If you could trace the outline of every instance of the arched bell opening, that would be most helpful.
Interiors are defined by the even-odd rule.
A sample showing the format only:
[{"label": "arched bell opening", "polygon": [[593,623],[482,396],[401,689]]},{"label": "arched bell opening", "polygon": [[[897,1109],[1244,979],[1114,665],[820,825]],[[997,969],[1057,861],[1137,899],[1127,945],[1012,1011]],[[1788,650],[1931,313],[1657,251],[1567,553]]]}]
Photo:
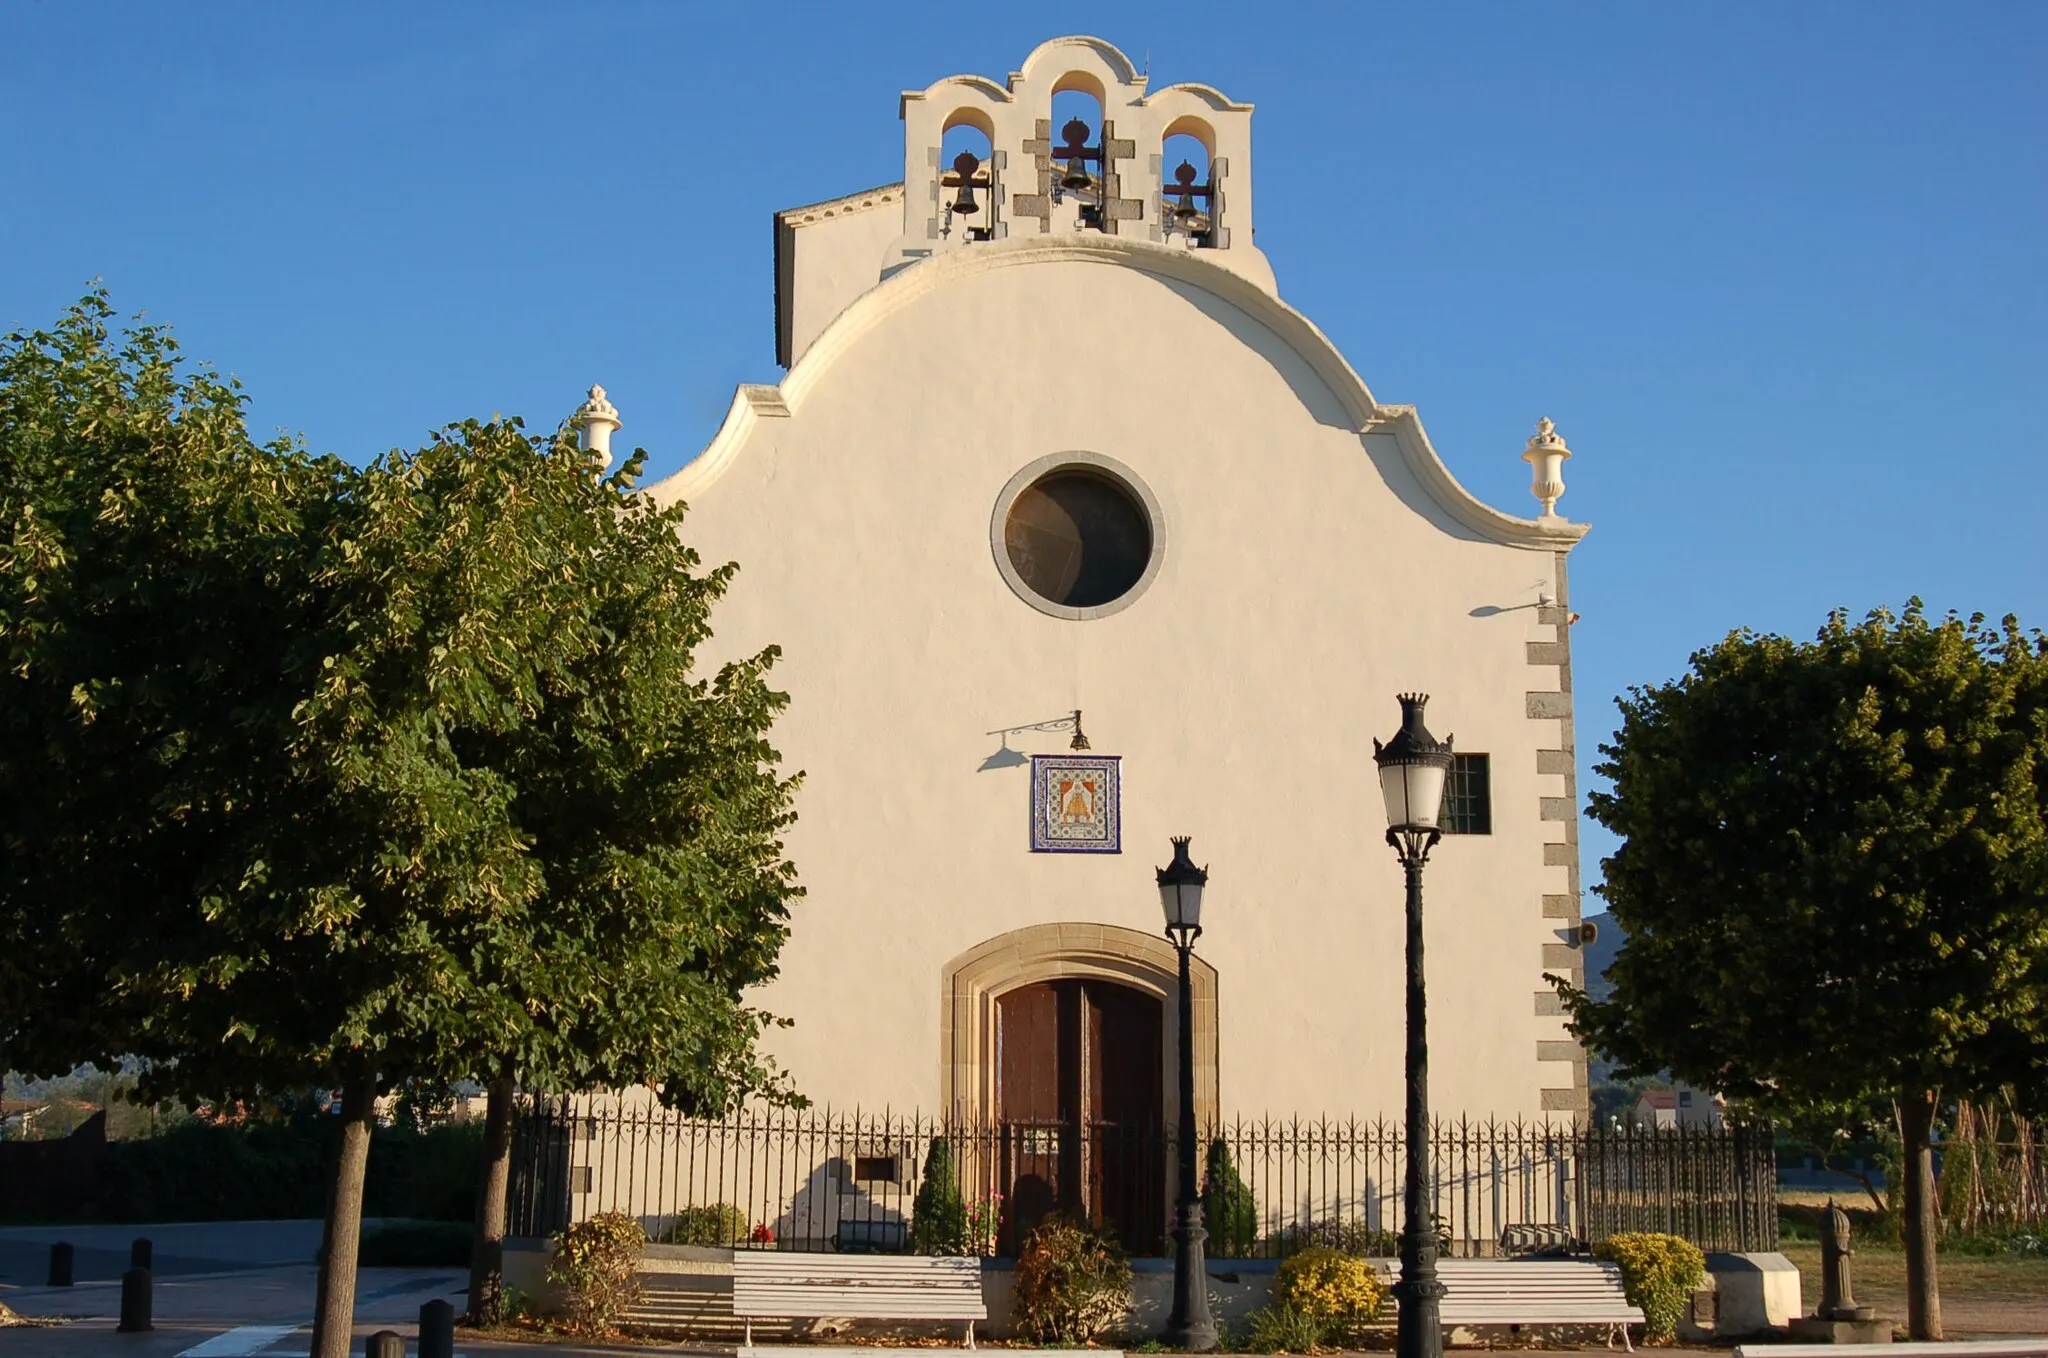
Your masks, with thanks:
[{"label": "arched bell opening", "polygon": [[1051,197],[1055,207],[1065,202],[1076,203],[1081,224],[1098,228],[1102,225],[1102,207],[1107,194],[1103,139],[1105,118],[1101,84],[1085,72],[1075,72],[1056,83],[1050,106]]},{"label": "arched bell opening", "polygon": [[1221,202],[1214,161],[1215,135],[1206,122],[1188,115],[1170,124],[1161,142],[1159,217],[1162,236],[1169,239],[1179,235],[1197,248],[1213,247],[1220,242],[1219,226]]},{"label": "arched bell opening", "polygon": [[939,150],[940,233],[947,238],[957,231],[970,241],[994,240],[1001,207],[992,119],[980,109],[961,108],[946,119]]}]

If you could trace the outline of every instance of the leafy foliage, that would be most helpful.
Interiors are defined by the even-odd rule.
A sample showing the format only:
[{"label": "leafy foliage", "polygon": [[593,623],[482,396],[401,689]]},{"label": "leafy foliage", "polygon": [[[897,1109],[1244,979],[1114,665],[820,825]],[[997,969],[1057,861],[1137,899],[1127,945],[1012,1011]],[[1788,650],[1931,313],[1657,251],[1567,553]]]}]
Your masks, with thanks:
[{"label": "leafy foliage", "polygon": [[1324,1319],[1310,1314],[1298,1308],[1282,1304],[1271,1304],[1257,1309],[1248,1316],[1242,1333],[1232,1335],[1231,1348],[1253,1353],[1309,1353],[1325,1346],[1330,1324]]},{"label": "leafy foliage", "polygon": [[1284,1259],[1277,1270],[1271,1303],[1252,1314],[1242,1337],[1245,1348],[1255,1352],[1306,1352],[1354,1337],[1359,1327],[1378,1319],[1388,1296],[1376,1270],[1356,1254],[1323,1245],[1307,1245]]},{"label": "leafy foliage", "polygon": [[549,1280],[562,1289],[567,1327],[577,1334],[600,1335],[612,1332],[627,1310],[638,1301],[640,1290],[636,1275],[646,1235],[638,1220],[627,1214],[615,1211],[596,1214],[557,1235],[548,1267]]},{"label": "leafy foliage", "polygon": [[[1372,1227],[1361,1221],[1320,1218],[1311,1221],[1288,1224],[1273,1237],[1275,1252],[1284,1257],[1306,1249],[1326,1248],[1359,1258],[1392,1257],[1398,1253],[1398,1237],[1392,1230]],[[1444,1232],[1439,1229],[1440,1242],[1446,1239]]]},{"label": "leafy foliage", "polygon": [[1274,1293],[1277,1302],[1321,1319],[1342,1322],[1364,1322],[1376,1319],[1387,1295],[1375,1270],[1359,1258],[1329,1248],[1313,1247],[1284,1259],[1277,1272]]},{"label": "leafy foliage", "polygon": [[385,1220],[364,1232],[358,1263],[360,1267],[446,1267],[468,1264],[472,1236],[467,1222]]},{"label": "leafy foliage", "polygon": [[1699,653],[1677,683],[1632,690],[1600,772],[1613,787],[1590,795],[1590,815],[1622,838],[1600,888],[1627,939],[1607,974],[1613,996],[1600,1002],[1560,981],[1578,1035],[1633,1074],[1667,1069],[1693,1084],[1745,1097],[1761,1112],[1868,1122],[1896,1118],[1901,1135],[1912,1320],[1916,1338],[1937,1338],[1929,1132],[1941,1096],[1982,1097],[2008,1085],[2038,1097],[2048,1086],[2048,747],[2048,641],[2009,618],[1995,628],[1978,618],[1929,621],[1916,601],[1899,617],[1879,610],[1857,625],[1837,612],[1810,644],[1742,631]]},{"label": "leafy foliage", "polygon": [[1645,1339],[1665,1343],[1675,1336],[1677,1323],[1688,1304],[1691,1292],[1705,1281],[1705,1254],[1696,1246],[1681,1237],[1655,1233],[1621,1233],[1596,1244],[1594,1257],[1616,1263],[1620,1268],[1628,1301],[1645,1312]]},{"label": "leafy foliage", "polygon": [[968,1209],[962,1194],[950,1143],[944,1136],[934,1136],[928,1148],[922,1181],[913,1200],[911,1230],[912,1251],[921,1255],[959,1256],[968,1253],[969,1235]]},{"label": "leafy foliage", "polygon": [[1204,1225],[1208,1233],[1207,1255],[1219,1258],[1250,1258],[1256,1253],[1259,1235],[1259,1216],[1256,1201],[1234,1166],[1227,1142],[1219,1137],[1212,1140],[1207,1150],[1204,1181],[1201,1194]]},{"label": "leafy foliage", "polygon": [[[333,1117],[261,1117],[226,1123],[196,1117],[183,1120],[158,1134],[92,1146],[90,1163],[76,1174],[44,1176],[17,1174],[3,1194],[10,1219],[50,1223],[104,1221],[141,1222],[310,1218],[324,1213],[338,1130]],[[473,1218],[481,1147],[475,1124],[456,1123],[417,1131],[400,1127],[376,1127],[363,1195],[366,1216],[466,1221]]]},{"label": "leafy foliage", "polygon": [[726,1246],[749,1239],[749,1220],[746,1214],[732,1204],[720,1203],[704,1206],[680,1208],[670,1223],[656,1238],[659,1243],[704,1246]]},{"label": "leafy foliage", "polygon": [[566,434],[531,440],[517,421],[467,422],[361,468],[246,434],[241,390],[211,373],[182,371],[170,336],[153,326],[110,337],[106,298],[91,295],[54,329],[0,341],[0,1067],[45,1074],[131,1052],[150,1061],[144,1092],[219,1099],[317,1083],[364,1111],[375,1086],[474,1078],[552,1089],[648,1083],[683,1108],[721,1108],[741,1091],[784,1088],[754,1046],[768,1018],[740,998],[773,973],[796,883],[779,843],[794,792],[764,734],[785,700],[766,681],[774,649],[699,674],[695,657],[734,568],[706,569],[678,539],[682,506],[657,506],[633,490],[643,458],[602,479]]},{"label": "leafy foliage", "polygon": [[1130,1265],[1115,1241],[1063,1218],[1054,1217],[1041,1224],[1027,1240],[1015,1270],[1016,1301],[1013,1321],[1021,1334],[1041,1344],[1078,1345],[1092,1341],[1121,1322],[1128,1309],[1132,1277]]},{"label": "leafy foliage", "polygon": [[458,424],[418,452],[394,452],[363,469],[245,435],[240,390],[206,372],[181,375],[170,336],[149,326],[112,340],[105,298],[91,296],[52,333],[9,336],[0,352],[0,854],[0,1065],[48,1072],[125,1050],[156,1058],[149,1079],[191,1095],[234,1096],[372,1070],[383,1083],[468,1077],[500,1059],[536,1086],[652,1081],[677,1104],[722,1106],[735,1090],[771,1082],[750,1048],[764,1020],[736,995],[772,974],[794,880],[778,844],[792,792],[762,734],[784,700],[764,684],[773,650],[698,677],[692,661],[733,568],[704,571],[675,535],[681,516],[631,492],[641,459],[600,481],[570,439],[529,440],[516,422]]},{"label": "leafy foliage", "polygon": [[1740,632],[1692,658],[1692,673],[1670,686],[1633,690],[1600,771],[1614,787],[1590,794],[1591,815],[1622,837],[1601,889],[1627,939],[1609,973],[1616,995],[1604,1005],[1577,997],[1572,1008],[1579,1031],[1638,1073],[1669,1066],[1679,1077],[1733,1094],[1848,1102],[1985,1075],[1994,1089],[2039,1061],[2040,984],[2048,970],[2048,794],[2048,651],[2010,619],[1998,631],[1952,618],[1931,624],[1915,606],[1897,620],[1880,611],[1858,626],[1835,614],[1813,644]]}]

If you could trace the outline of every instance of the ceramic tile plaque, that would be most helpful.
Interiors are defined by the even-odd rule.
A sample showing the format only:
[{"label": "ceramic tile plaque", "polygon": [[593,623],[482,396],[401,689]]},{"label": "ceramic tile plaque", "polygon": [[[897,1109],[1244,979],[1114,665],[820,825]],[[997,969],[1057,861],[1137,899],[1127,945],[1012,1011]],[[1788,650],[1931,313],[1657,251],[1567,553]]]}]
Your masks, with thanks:
[{"label": "ceramic tile plaque", "polygon": [[1074,753],[1069,755],[1033,755],[1031,786],[1031,849],[1035,852],[1120,852],[1120,757]]}]

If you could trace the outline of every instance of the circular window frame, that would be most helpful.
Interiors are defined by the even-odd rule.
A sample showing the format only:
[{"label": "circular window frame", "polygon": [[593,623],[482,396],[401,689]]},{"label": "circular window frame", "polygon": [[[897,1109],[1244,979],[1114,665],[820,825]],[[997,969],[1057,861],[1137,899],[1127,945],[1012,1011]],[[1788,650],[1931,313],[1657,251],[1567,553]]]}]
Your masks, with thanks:
[{"label": "circular window frame", "polygon": [[[998,572],[1015,595],[1035,610],[1052,617],[1074,621],[1086,621],[1109,616],[1132,606],[1147,590],[1160,572],[1167,546],[1166,522],[1157,499],[1136,472],[1113,458],[1087,451],[1073,450],[1046,455],[1023,467],[1005,484],[996,500],[990,523],[990,547]],[[1023,579],[1010,559],[1006,538],[1009,515],[1018,498],[1040,480],[1058,471],[1079,470],[1109,479],[1131,497],[1146,518],[1151,538],[1150,554],[1139,578],[1122,594],[1106,603],[1085,607],[1062,604],[1043,598]]]}]

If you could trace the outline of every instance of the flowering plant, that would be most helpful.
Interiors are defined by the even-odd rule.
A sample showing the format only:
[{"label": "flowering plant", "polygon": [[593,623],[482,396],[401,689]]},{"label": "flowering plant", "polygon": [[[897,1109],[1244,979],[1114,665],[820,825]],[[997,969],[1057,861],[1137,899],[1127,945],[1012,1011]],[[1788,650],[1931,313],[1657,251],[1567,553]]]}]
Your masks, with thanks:
[{"label": "flowering plant", "polygon": [[772,1228],[764,1221],[753,1228],[748,1237],[751,1242],[758,1244],[775,1244],[776,1237]]},{"label": "flowering plant", "polygon": [[996,1252],[1004,1198],[1002,1194],[996,1193],[971,1203],[967,1208],[965,1237],[968,1253],[992,1257]]}]

